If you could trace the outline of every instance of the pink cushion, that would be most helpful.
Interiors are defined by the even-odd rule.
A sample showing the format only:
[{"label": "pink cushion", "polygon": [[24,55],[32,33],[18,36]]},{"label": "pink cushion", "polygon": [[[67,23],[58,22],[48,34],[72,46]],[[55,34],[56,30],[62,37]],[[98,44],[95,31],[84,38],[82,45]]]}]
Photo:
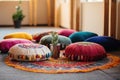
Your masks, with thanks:
[{"label": "pink cushion", "polygon": [[10,48],[16,44],[21,43],[33,43],[29,40],[24,39],[20,39],[10,38],[12,39],[7,39],[0,41],[0,48],[1,52],[5,53],[9,51]]},{"label": "pink cushion", "polygon": [[59,33],[57,34],[62,35],[68,37],[70,37],[68,36],[75,32],[77,31],[70,29],[63,29],[57,32]]},{"label": "pink cushion", "polygon": [[71,60],[87,61],[89,61],[98,60],[103,58],[106,57],[106,52],[104,48],[100,45],[95,43],[89,42],[79,42],[77,43],[73,43],[66,47],[65,52],[65,54],[64,55]]}]

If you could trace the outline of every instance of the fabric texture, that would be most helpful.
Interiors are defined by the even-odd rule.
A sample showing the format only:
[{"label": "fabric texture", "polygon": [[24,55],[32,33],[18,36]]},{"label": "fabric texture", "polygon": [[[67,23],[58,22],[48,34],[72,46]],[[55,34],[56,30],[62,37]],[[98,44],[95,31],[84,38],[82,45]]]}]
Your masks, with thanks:
[{"label": "fabric texture", "polygon": [[26,71],[34,72],[49,73],[49,74],[52,73],[69,73],[84,72],[88,72],[96,70],[101,70],[110,68],[118,65],[119,63],[120,65],[120,58],[115,56],[109,55],[107,55],[107,57],[101,60],[97,61],[88,62],[72,61],[67,60],[63,58],[64,59],[51,59],[43,61],[32,62],[18,61],[14,61],[9,59],[9,57],[7,57],[5,58],[5,62],[7,65],[12,67],[15,68]]},{"label": "fabric texture", "polygon": [[93,61],[102,59],[106,57],[106,52],[102,46],[98,44],[89,42],[80,42],[76,43],[73,43],[66,47],[64,55],[69,59],[71,60],[86,61]]},{"label": "fabric texture", "polygon": [[25,39],[19,39],[14,38],[10,39],[5,39],[0,41],[0,49],[2,53],[7,53],[11,47],[19,43],[33,43],[29,40]]},{"label": "fabric texture", "polygon": [[59,33],[57,34],[62,35],[68,37],[70,37],[68,36],[75,32],[77,31],[70,29],[63,29],[57,32]]},{"label": "fabric texture", "polygon": [[26,61],[39,61],[48,59],[51,55],[51,52],[48,47],[47,47],[43,45],[31,43],[32,44],[28,43],[24,43],[22,44],[17,44],[10,48],[9,52],[9,56],[11,60]]},{"label": "fabric texture", "polygon": [[106,51],[112,51],[118,49],[120,46],[120,44],[118,40],[114,38],[106,36],[98,36],[89,38],[88,39],[84,41],[97,43],[101,45],[105,48]]},{"label": "fabric texture", "polygon": [[[67,37],[60,35],[58,35],[58,43],[60,43],[60,49],[62,50],[66,48],[66,45],[67,47],[70,43],[71,45],[71,40]],[[51,35],[47,35],[43,37],[42,37],[40,41],[40,43],[49,47],[50,49],[51,39],[52,41],[52,36]]]},{"label": "fabric texture", "polygon": [[38,43],[43,36],[48,35],[53,31],[47,31],[49,32],[37,33],[33,34],[32,36],[34,40]]},{"label": "fabric texture", "polygon": [[72,43],[77,42],[83,41],[89,38],[95,36],[99,36],[95,33],[91,32],[76,32],[72,34],[68,37],[71,39]]},{"label": "fabric texture", "polygon": [[32,35],[28,33],[24,32],[13,32],[15,33],[11,33],[4,36],[4,39],[15,38],[20,38],[25,39],[32,40]]}]

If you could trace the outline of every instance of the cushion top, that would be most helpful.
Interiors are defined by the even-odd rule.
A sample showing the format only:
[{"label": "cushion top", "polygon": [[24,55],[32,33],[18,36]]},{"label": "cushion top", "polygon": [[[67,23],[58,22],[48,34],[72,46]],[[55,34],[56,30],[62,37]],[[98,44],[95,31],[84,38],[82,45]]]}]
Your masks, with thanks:
[{"label": "cushion top", "polygon": [[[10,48],[9,53],[9,54],[11,58],[11,59],[25,61],[34,61],[45,60],[51,56],[51,52],[48,47],[44,46],[45,45],[36,44],[30,43],[32,44],[28,43],[23,43],[21,44],[17,44]],[[24,56],[22,58],[18,56]]]},{"label": "cushion top", "polygon": [[76,42],[84,41],[85,40],[89,38],[95,36],[99,36],[95,33],[91,32],[76,32],[72,34],[69,36],[69,37],[73,43]]},{"label": "cushion top", "polygon": [[19,43],[33,43],[29,40],[25,39],[11,38],[9,39],[5,39],[0,41],[0,49],[2,53],[4,53],[8,52],[11,47]]},{"label": "cushion top", "polygon": [[15,33],[11,33],[4,36],[4,39],[15,38],[20,38],[25,39],[32,40],[32,35],[28,33],[24,32],[13,32]]},{"label": "cushion top", "polygon": [[98,36],[89,38],[88,39],[84,41],[97,43],[101,45],[105,48],[106,51],[112,51],[118,49],[120,46],[120,44],[118,40],[114,38],[106,36]]},{"label": "cushion top", "polygon": [[69,59],[72,60],[84,61],[88,61],[99,60],[105,57],[106,57],[106,52],[104,48],[100,45],[95,43],[89,42],[76,42],[78,43],[73,43],[69,45],[66,47],[64,55]]}]

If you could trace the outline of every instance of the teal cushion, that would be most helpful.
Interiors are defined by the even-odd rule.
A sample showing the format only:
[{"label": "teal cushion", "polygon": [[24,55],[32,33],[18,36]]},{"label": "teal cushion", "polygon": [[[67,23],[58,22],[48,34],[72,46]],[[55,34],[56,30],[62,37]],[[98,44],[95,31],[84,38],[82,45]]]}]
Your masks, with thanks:
[{"label": "teal cushion", "polygon": [[91,32],[76,32],[72,34],[68,37],[71,39],[72,43],[77,42],[83,41],[89,38],[95,36],[99,36],[95,33]]},{"label": "teal cushion", "polygon": [[[71,43],[71,40],[67,37],[60,35],[58,37],[58,43],[60,43],[60,47],[61,51],[63,49],[65,49],[65,47]],[[42,37],[39,43],[47,46],[50,48],[51,40],[52,40],[52,36],[51,35],[47,35],[43,37]]]}]

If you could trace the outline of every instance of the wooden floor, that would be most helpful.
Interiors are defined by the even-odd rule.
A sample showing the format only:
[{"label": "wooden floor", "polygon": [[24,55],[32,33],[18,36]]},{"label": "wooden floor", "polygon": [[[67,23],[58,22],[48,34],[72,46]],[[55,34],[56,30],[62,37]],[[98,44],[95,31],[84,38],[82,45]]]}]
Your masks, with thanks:
[{"label": "wooden floor", "polygon": [[[120,65],[117,66],[109,69],[103,70],[98,70],[86,73],[70,73],[56,74],[52,74],[36,73],[28,72],[20,70],[10,67],[6,65],[5,66],[4,59],[7,55],[3,54],[0,54],[0,80],[120,80]],[[2,40],[4,35],[9,34],[7,33],[18,32],[27,32],[31,34],[37,33],[38,32],[42,32],[50,30],[57,31],[61,29],[61,28],[45,27],[22,27],[19,29],[17,29],[13,27],[0,27],[0,40]],[[113,52],[110,53],[112,54],[120,57],[120,51],[115,51]]]}]

